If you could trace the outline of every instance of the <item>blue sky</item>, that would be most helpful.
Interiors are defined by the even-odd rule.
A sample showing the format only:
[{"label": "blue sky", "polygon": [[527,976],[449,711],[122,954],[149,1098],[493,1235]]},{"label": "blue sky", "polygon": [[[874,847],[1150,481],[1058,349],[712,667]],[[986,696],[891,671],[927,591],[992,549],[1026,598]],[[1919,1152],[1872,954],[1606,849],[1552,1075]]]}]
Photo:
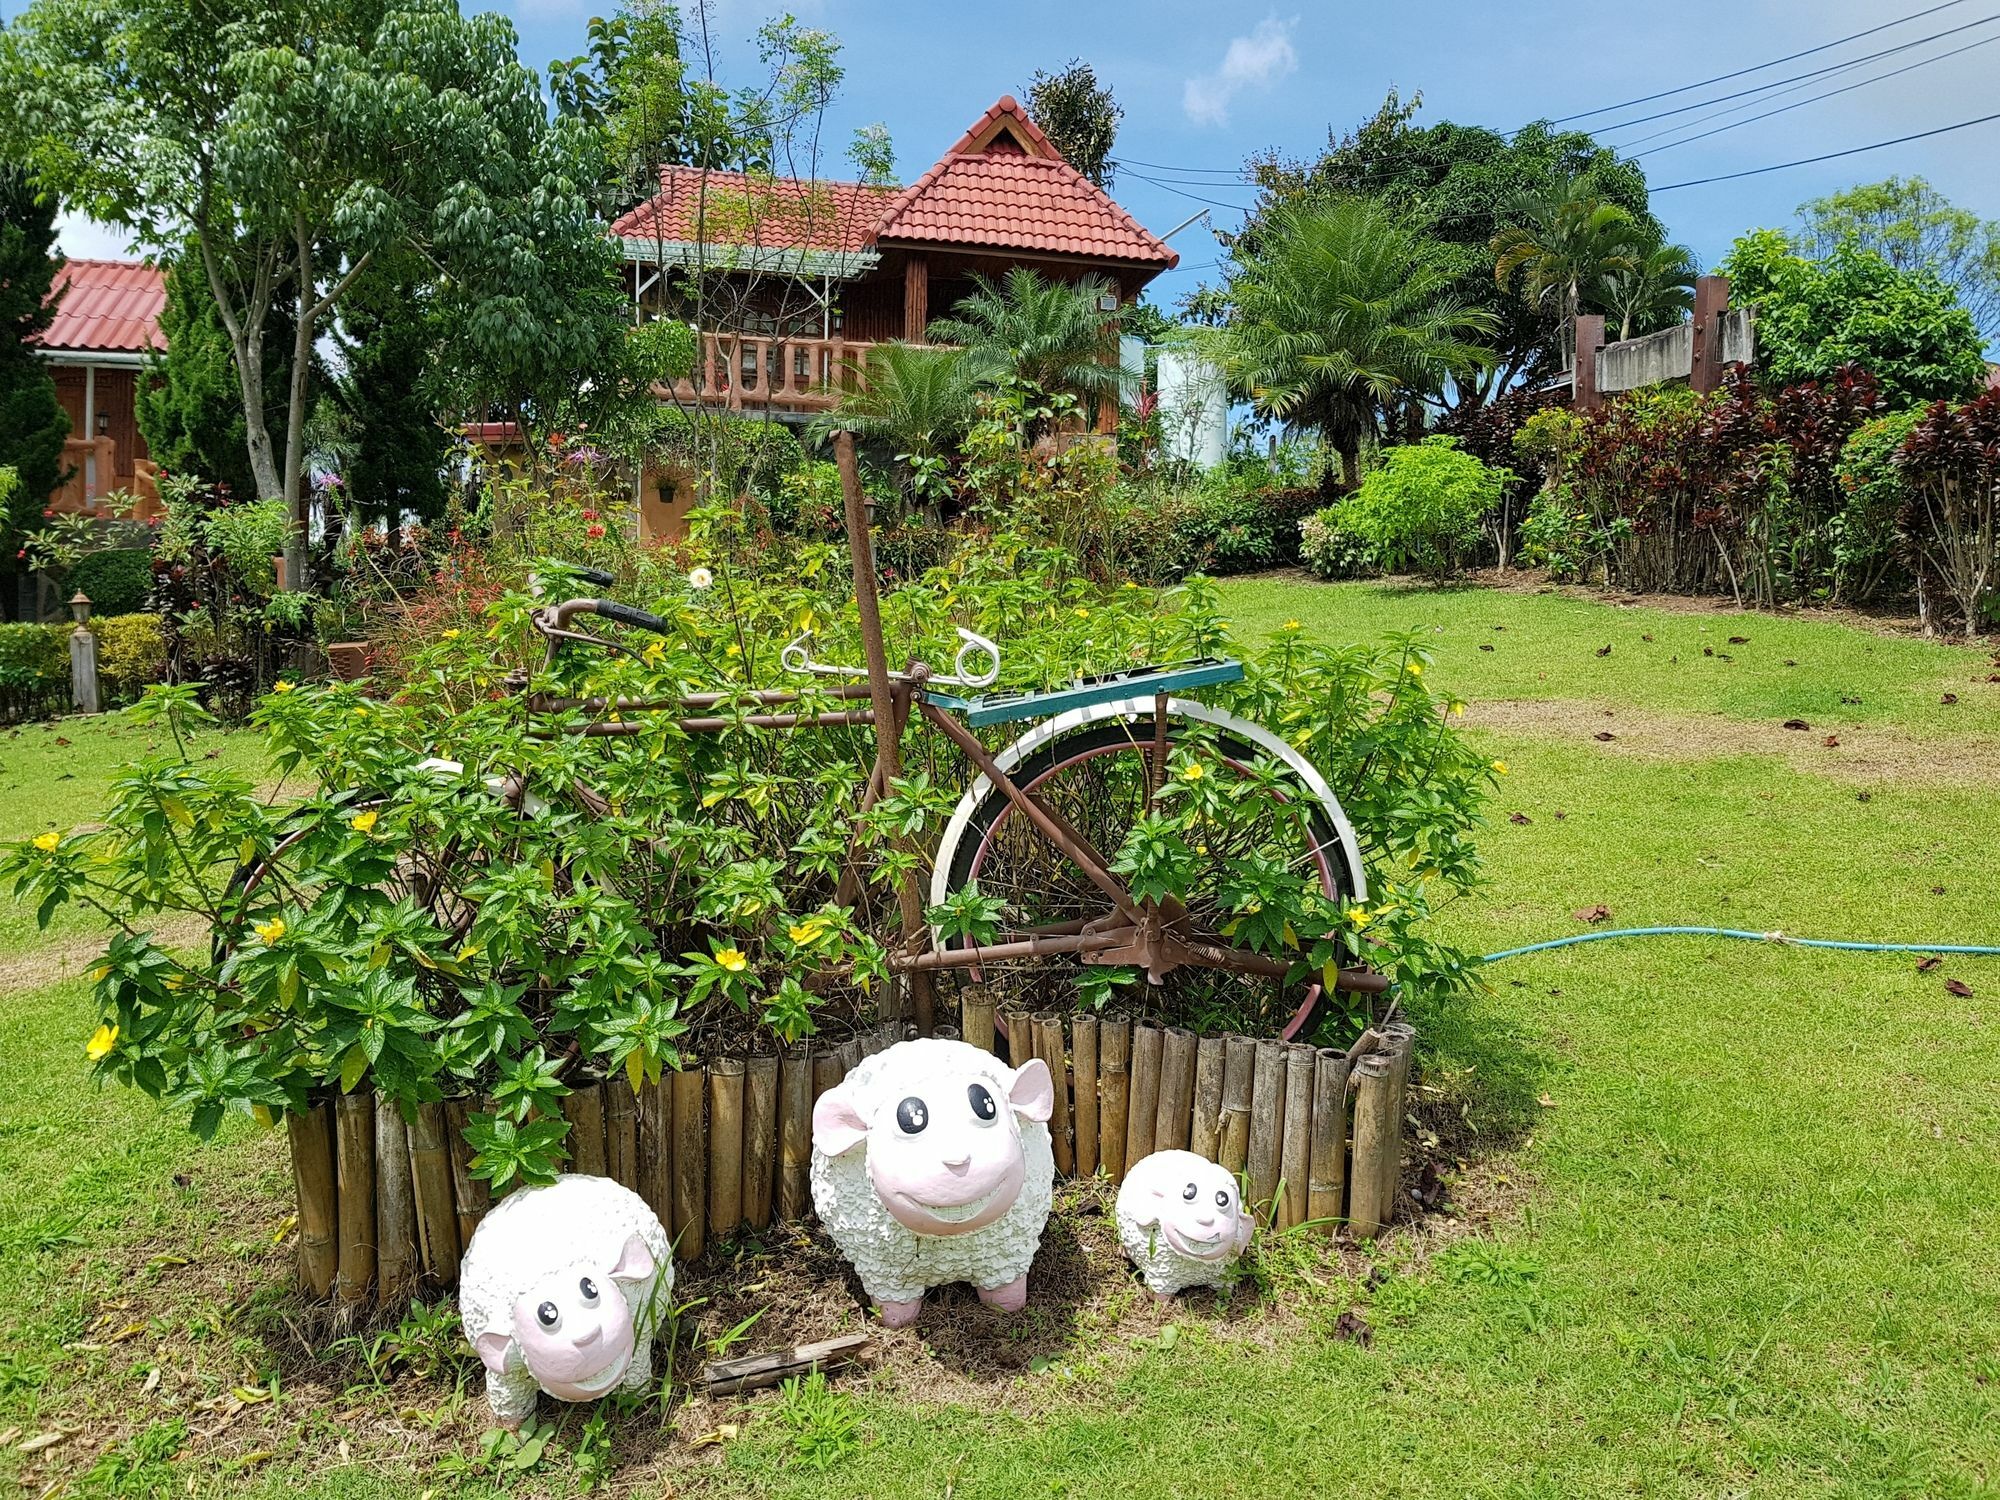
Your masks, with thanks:
[{"label": "blue sky", "polygon": [[[879,120],[889,127],[904,181],[923,171],[1000,93],[1023,91],[1033,72],[1079,56],[1092,62],[1126,108],[1118,154],[1170,168],[1132,167],[1113,187],[1116,197],[1159,233],[1215,201],[1248,203],[1252,194],[1223,175],[1264,146],[1306,155],[1374,109],[1389,86],[1424,94],[1423,120],[1451,119],[1509,129],[1537,116],[1567,116],[1728,72],[1931,9],[1941,0],[1746,0],[1639,6],[1628,0],[1526,0],[1398,6],[1339,4],[1269,8],[1149,0],[1145,5],[1019,0],[1010,6],[798,0],[797,16],[842,38],[848,83],[833,116],[825,175],[847,174],[838,151],[856,126]],[[1774,109],[1917,62],[1898,75],[1643,159],[1655,187],[1829,152],[1955,123],[2000,108],[2000,0],[1957,0],[1930,15],[1766,72],[1581,122],[1594,128],[1854,59],[1956,27],[1968,29],[1826,77],[1749,110]],[[1893,173],[1925,175],[1955,202],[2000,219],[2000,120],[1982,126],[1811,167],[1658,194],[1654,206],[1674,236],[1711,264],[1746,227],[1786,224],[1802,199]],[[505,0],[531,65],[581,52],[586,21],[603,6],[586,0]],[[747,81],[755,59],[747,40],[773,8],[750,0],[717,0],[712,14],[726,81]],[[1173,236],[1184,267],[1154,285],[1164,302],[1212,273],[1216,247],[1199,224]],[[1739,117],[1702,111],[1603,133],[1615,145],[1667,128],[1705,132]],[[72,254],[116,250],[88,225],[72,226],[65,241]],[[1237,216],[1216,207],[1218,225]]]}]

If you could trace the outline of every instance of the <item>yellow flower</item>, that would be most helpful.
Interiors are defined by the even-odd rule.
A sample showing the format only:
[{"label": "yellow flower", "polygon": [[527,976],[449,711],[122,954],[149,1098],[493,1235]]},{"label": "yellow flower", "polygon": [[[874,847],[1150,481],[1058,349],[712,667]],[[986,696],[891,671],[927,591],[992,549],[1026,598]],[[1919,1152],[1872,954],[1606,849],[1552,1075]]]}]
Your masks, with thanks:
[{"label": "yellow flower", "polygon": [[364,706],[356,706],[353,711],[355,716],[364,717],[368,715],[369,710]]},{"label": "yellow flower", "polygon": [[45,853],[54,852],[59,846],[61,839],[60,833],[52,830],[37,836],[33,841],[35,848]]},{"label": "yellow flower", "polygon": [[735,643],[731,643],[727,646],[725,656],[734,657],[741,655],[741,649],[739,644]]},{"label": "yellow flower", "polygon": [[642,652],[642,656],[645,662],[651,665],[658,665],[663,658],[665,650],[664,643],[656,640],[648,645]]},{"label": "yellow flower", "polygon": [[1508,765],[1502,760],[1494,760],[1491,764],[1491,768],[1497,773],[1501,775],[1508,775]]},{"label": "yellow flower", "polygon": [[1131,580],[1127,580],[1121,585],[1125,589],[1136,589],[1138,586],[1136,582]]},{"label": "yellow flower", "polygon": [[1285,631],[1290,632],[1296,632],[1302,628],[1301,623],[1295,619],[1288,619],[1283,624],[1281,628]]},{"label": "yellow flower", "polygon": [[1421,677],[1423,669],[1420,662],[1412,661],[1406,662],[1406,670],[1410,676]]},{"label": "yellow flower", "polygon": [[281,679],[274,683],[273,688],[273,693],[283,694],[293,691],[294,686],[291,682]]},{"label": "yellow flower", "polygon": [[1082,619],[1086,619],[1090,617],[1090,612],[1087,608],[1081,607],[1077,607],[1074,612],[1077,618]]},{"label": "yellow flower", "polygon": [[1357,906],[1349,910],[1348,917],[1353,926],[1358,929],[1365,928],[1371,920],[1370,914],[1363,907]]},{"label": "yellow flower", "polygon": [[817,942],[827,930],[824,924],[814,919],[802,923],[791,925],[788,929],[788,935],[795,944],[809,945]]},{"label": "yellow flower", "polygon": [[111,1024],[100,1024],[86,1044],[86,1057],[93,1062],[100,1061],[114,1049],[119,1033],[119,1027]]},{"label": "yellow flower", "polygon": [[254,930],[260,939],[267,944],[275,943],[283,937],[287,929],[286,924],[282,918],[274,917],[269,922],[254,924]]},{"label": "yellow flower", "polygon": [[1205,774],[1203,767],[1198,761],[1185,766],[1182,775],[1187,782],[1196,782],[1202,779]]},{"label": "yellow flower", "polygon": [[1463,716],[1466,711],[1466,706],[1464,702],[1460,701],[1454,701],[1451,706],[1451,713],[1455,716]]},{"label": "yellow flower", "polygon": [[354,816],[350,821],[352,828],[364,834],[370,834],[378,821],[378,811],[374,809],[369,809]]},{"label": "yellow flower", "polygon": [[458,638],[461,633],[459,629],[455,628],[448,628],[442,632],[442,639],[449,641]]},{"label": "yellow flower", "polygon": [[727,948],[715,953],[714,962],[729,973],[742,973],[747,967],[747,956],[740,951],[733,948]]}]

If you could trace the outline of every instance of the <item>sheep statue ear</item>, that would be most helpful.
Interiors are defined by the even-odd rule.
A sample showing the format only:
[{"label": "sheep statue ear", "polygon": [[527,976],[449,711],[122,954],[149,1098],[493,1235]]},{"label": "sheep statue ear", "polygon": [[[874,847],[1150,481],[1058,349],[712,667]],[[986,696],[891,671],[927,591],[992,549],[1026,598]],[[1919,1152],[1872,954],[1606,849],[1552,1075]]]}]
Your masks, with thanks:
[{"label": "sheep statue ear", "polygon": [[1141,1195],[1143,1204],[1141,1215],[1136,1221],[1140,1228],[1151,1228],[1160,1224],[1167,1201],[1165,1185],[1158,1181]]},{"label": "sheep statue ear", "polygon": [[814,1107],[812,1119],[814,1146],[829,1158],[839,1157],[864,1141],[868,1133],[868,1124],[843,1089],[836,1087],[820,1097]]},{"label": "sheep statue ear", "polygon": [[484,1366],[496,1376],[505,1374],[509,1355],[516,1343],[512,1334],[498,1332],[489,1332],[479,1335],[474,1341],[474,1346]]},{"label": "sheep statue ear", "polygon": [[634,1233],[628,1236],[618,1258],[610,1273],[613,1280],[625,1282],[638,1282],[651,1275],[657,1266],[653,1256],[641,1235]]},{"label": "sheep statue ear", "polygon": [[1015,1072],[1008,1091],[1009,1102],[1018,1113],[1029,1119],[1046,1123],[1052,1117],[1054,1100],[1054,1085],[1048,1065],[1041,1058],[1032,1058]]}]

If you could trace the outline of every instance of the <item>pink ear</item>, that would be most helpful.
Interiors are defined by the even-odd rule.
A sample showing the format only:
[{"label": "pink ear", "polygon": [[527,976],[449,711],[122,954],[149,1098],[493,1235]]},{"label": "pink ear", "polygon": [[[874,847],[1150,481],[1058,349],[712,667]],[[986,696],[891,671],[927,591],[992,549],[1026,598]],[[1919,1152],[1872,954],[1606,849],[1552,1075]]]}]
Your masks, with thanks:
[{"label": "pink ear", "polygon": [[813,1145],[829,1157],[838,1157],[864,1141],[868,1132],[868,1125],[843,1091],[837,1088],[821,1096],[813,1108]]},{"label": "pink ear", "polygon": [[1145,1196],[1151,1200],[1151,1204],[1148,1216],[1138,1220],[1140,1227],[1152,1227],[1161,1221],[1163,1209],[1167,1201],[1164,1186],[1155,1186]]},{"label": "pink ear", "polygon": [[610,1274],[614,1280],[627,1281],[640,1281],[651,1275],[655,1269],[656,1263],[650,1250],[640,1235],[634,1233],[628,1237]]},{"label": "pink ear", "polygon": [[499,1332],[489,1332],[479,1335],[474,1341],[475,1349],[486,1368],[498,1376],[505,1373],[508,1356],[515,1343],[513,1335]]},{"label": "pink ear", "polygon": [[1009,1100],[1016,1111],[1025,1117],[1037,1121],[1046,1122],[1052,1117],[1054,1100],[1054,1084],[1047,1065],[1041,1058],[1030,1058],[1015,1074],[1009,1089]]}]

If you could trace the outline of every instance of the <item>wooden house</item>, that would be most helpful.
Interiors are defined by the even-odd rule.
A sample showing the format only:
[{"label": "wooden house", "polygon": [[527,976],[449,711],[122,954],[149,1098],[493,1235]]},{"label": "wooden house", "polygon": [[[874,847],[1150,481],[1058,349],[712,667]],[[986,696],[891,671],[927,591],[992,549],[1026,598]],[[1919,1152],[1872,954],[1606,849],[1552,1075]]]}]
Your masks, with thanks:
[{"label": "wooden house", "polygon": [[148,354],[165,347],[158,325],[165,298],[163,273],[139,263],[70,258],[58,273],[52,295],[60,297],[51,325],[37,342],[38,352],[52,366],[59,398],[72,424],[64,450],[68,476],[49,499],[49,508],[59,513],[102,514],[102,498],[116,490],[135,494],[141,502],[133,514],[141,520],[160,512],[154,468],[136,420],[136,393]]}]

